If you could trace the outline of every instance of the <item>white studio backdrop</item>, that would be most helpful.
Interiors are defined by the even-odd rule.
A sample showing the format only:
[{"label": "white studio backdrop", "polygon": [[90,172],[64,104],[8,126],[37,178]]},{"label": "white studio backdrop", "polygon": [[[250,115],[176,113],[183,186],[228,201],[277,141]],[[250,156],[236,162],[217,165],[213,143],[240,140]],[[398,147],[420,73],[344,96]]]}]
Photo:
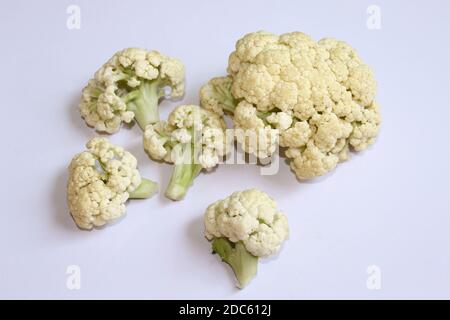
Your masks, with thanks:
[{"label": "white studio backdrop", "polygon": [[[2,112],[5,118],[1,127],[2,208],[0,216],[0,298],[152,298],[203,299],[388,298],[450,298],[450,223],[449,80],[449,4],[445,1],[236,1],[108,1],[104,0],[38,1],[1,1],[0,15]],[[187,68],[186,96],[179,102],[164,101],[160,107],[163,118],[179,103],[198,103],[198,89],[211,77],[225,74],[228,56],[238,38],[257,29],[277,33],[302,31],[317,39],[331,37],[345,40],[358,50],[361,57],[375,71],[383,121],[379,139],[370,149],[342,164],[331,174],[311,182],[299,182],[283,161],[277,175],[260,175],[260,167],[252,165],[225,165],[208,174],[200,174],[184,201],[173,203],[160,195],[148,200],[129,203],[126,217],[112,226],[90,232],[78,230],[67,211],[65,190],[68,164],[75,153],[82,151],[87,140],[97,135],[80,117],[77,108],[81,90],[96,70],[116,51],[131,46],[155,49],[182,60]],[[203,237],[203,212],[209,204],[235,191],[255,186],[269,193],[290,219],[291,236],[278,256],[260,263],[258,275],[244,291],[236,290],[231,270],[211,253],[210,245]],[[164,190],[172,167],[152,162],[143,151],[141,130],[135,125],[110,137],[112,142],[120,144],[137,156],[142,175],[158,181]]]}]

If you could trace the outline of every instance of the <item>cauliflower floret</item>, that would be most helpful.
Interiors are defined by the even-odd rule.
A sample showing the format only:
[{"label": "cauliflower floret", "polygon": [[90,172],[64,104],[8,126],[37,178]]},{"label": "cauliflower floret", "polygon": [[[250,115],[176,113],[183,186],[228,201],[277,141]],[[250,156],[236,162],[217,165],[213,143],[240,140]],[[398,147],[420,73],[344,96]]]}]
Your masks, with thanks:
[{"label": "cauliflower floret", "polygon": [[236,102],[234,98],[231,93],[232,78],[228,76],[229,77],[219,77],[211,79],[208,83],[201,87],[200,92],[200,104],[205,107],[205,108],[222,116],[225,111],[233,112]]},{"label": "cauliflower floret", "polygon": [[350,136],[349,143],[356,151],[360,151],[364,150],[374,142],[378,134],[381,121],[381,117],[378,110],[378,104],[374,102],[374,103],[363,110],[363,116],[361,121],[356,122],[352,123],[353,127],[353,130]]},{"label": "cauliflower floret", "polygon": [[75,156],[69,166],[69,176],[67,190],[68,203],[69,209],[77,225],[83,229],[91,229],[95,226],[101,226],[110,221],[118,218],[125,213],[125,202],[130,198],[149,198],[157,189],[156,183],[141,177],[137,168],[137,160],[133,155],[122,148],[110,143],[104,138],[94,138],[86,144],[87,150]]},{"label": "cauliflower floret", "polygon": [[291,127],[282,132],[280,139],[280,144],[282,147],[297,148],[304,146],[309,140],[311,136],[312,131],[309,125],[306,121],[298,121]]},{"label": "cauliflower floret", "polygon": [[211,111],[203,109],[194,105],[182,105],[173,110],[170,114],[167,122],[161,121],[155,124],[147,126],[144,135],[144,148],[151,158],[158,160],[162,160],[174,164],[174,171],[170,182],[165,195],[172,200],[179,200],[183,198],[194,179],[202,169],[210,169],[218,165],[219,161],[226,155],[229,150],[230,143],[226,138],[226,125],[222,117]]},{"label": "cauliflower floret", "polygon": [[286,157],[293,159],[290,163],[291,168],[299,179],[309,179],[314,177],[323,175],[335,168],[340,159],[336,154],[322,152],[317,146],[315,146],[313,141],[309,141],[305,149],[291,148],[286,151]]},{"label": "cauliflower floret", "polygon": [[237,105],[234,114],[235,137],[242,147],[245,152],[252,154],[261,159],[270,157],[277,149],[279,138],[279,129],[273,129],[270,125],[266,125],[264,121],[257,115],[257,109],[247,102],[243,101]]},{"label": "cauliflower floret", "polygon": [[205,214],[205,235],[209,240],[216,238],[225,237],[232,242],[242,241],[249,252],[253,255],[259,257],[263,257],[276,253],[283,242],[287,239],[289,232],[287,218],[281,211],[277,210],[275,201],[265,193],[256,189],[251,189],[240,192],[236,192],[226,199],[217,201],[208,207]]},{"label": "cauliflower floret", "polygon": [[159,120],[158,107],[159,99],[165,96],[164,87],[172,88],[170,95],[172,99],[180,98],[184,92],[184,66],[179,60],[165,56],[156,51],[148,51],[136,48],[129,48],[118,52],[101,67],[83,90],[82,99],[79,106],[81,115],[89,126],[93,126],[98,131],[112,133],[118,131],[122,122],[130,123],[134,118],[142,129],[148,124]]},{"label": "cauliflower floret", "polygon": [[268,116],[267,116],[266,120],[271,126],[276,128],[282,131],[286,130],[291,127],[293,121],[292,116],[285,112],[278,112],[276,113],[272,113]]},{"label": "cauliflower floret", "polygon": [[[204,86],[200,93],[202,106],[216,111],[221,108],[233,112],[233,122],[236,129],[253,130],[253,137],[263,130],[278,129],[280,146],[287,147],[286,155],[293,160],[291,166],[299,178],[311,178],[325,174],[336,166],[335,162],[347,160],[349,150],[362,151],[373,143],[378,133],[381,121],[378,106],[375,101],[376,83],[370,68],[362,62],[354,49],[344,42],[333,39],[323,39],[317,42],[307,35],[300,32],[287,33],[280,36],[261,31],[246,35],[236,43],[236,50],[230,54],[228,69],[229,75],[210,82]],[[248,138],[242,138],[237,140],[242,144],[245,151],[264,157],[277,149],[271,147],[264,150],[248,147]],[[234,110],[230,103],[230,94],[234,101]],[[225,109],[224,97],[228,97]],[[224,87],[230,93],[223,93]],[[228,86],[219,86],[225,82]]]},{"label": "cauliflower floret", "polygon": [[339,139],[344,139],[348,138],[352,131],[352,125],[340,119],[333,113],[328,112],[323,114],[313,116],[309,122],[311,126],[315,129],[315,133],[313,139],[315,145],[321,150],[325,152],[328,152],[335,147]]},{"label": "cauliflower floret", "polygon": [[169,129],[167,123],[163,121],[160,121],[152,125],[148,125],[145,130],[144,135],[144,148],[151,157],[156,160],[162,160],[170,162],[171,145],[170,142],[171,137],[167,133]]},{"label": "cauliflower floret", "polygon": [[237,277],[241,287],[245,286],[256,273],[258,257],[264,257],[276,253],[289,235],[288,221],[285,215],[277,209],[275,201],[265,193],[256,189],[251,189],[239,192],[234,192],[231,196],[210,205],[206,210],[204,219],[205,227],[205,237],[213,242],[213,251],[219,254],[223,260],[231,265]]}]

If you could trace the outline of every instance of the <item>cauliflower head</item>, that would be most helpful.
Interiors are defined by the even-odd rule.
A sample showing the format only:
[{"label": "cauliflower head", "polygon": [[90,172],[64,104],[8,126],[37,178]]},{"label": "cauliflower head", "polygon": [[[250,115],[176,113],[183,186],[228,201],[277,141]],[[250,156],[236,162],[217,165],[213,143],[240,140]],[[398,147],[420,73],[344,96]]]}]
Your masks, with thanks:
[{"label": "cauliflower head", "polygon": [[157,191],[157,184],[149,180],[141,178],[140,174],[137,168],[137,161],[135,157],[121,147],[110,143],[104,138],[93,138],[86,144],[87,150],[76,155],[72,160],[69,166],[69,175],[67,189],[68,206],[74,220],[81,229],[91,229],[105,224],[122,216],[125,212],[125,202],[130,198],[148,198]]},{"label": "cauliflower head", "polygon": [[170,87],[170,98],[175,99],[182,97],[184,93],[184,80],[185,72],[184,65],[177,59],[163,55],[157,51],[149,51],[137,48],[128,48],[118,52],[101,67],[83,90],[79,108],[81,115],[85,120],[87,124],[93,127],[99,132],[113,133],[119,130],[122,122],[129,123],[134,119],[143,130],[148,123],[154,123],[159,120],[158,104],[160,99],[166,96],[165,88]]},{"label": "cauliflower head", "polygon": [[227,153],[229,149],[226,134],[226,125],[222,117],[210,111],[195,105],[181,105],[172,111],[169,116],[167,121],[160,121],[154,124],[147,126],[144,133],[144,148],[148,155],[155,160],[160,160],[174,164],[174,170],[170,183],[166,192],[166,196],[173,200],[179,200],[183,198],[194,179],[202,169],[209,170],[217,166],[220,161]]},{"label": "cauliflower head", "polygon": [[255,189],[250,189],[240,192],[234,192],[231,196],[210,205],[206,210],[204,219],[205,227],[205,237],[213,242],[213,251],[219,254],[223,260],[231,265],[238,279],[241,288],[245,286],[256,273],[258,257],[265,257],[277,252],[283,243],[288,238],[289,232],[288,221],[284,213],[277,209],[275,201],[262,191]]},{"label": "cauliflower head", "polygon": [[210,205],[207,209],[205,215],[205,235],[210,240],[223,237],[234,243],[242,241],[246,249],[253,255],[259,257],[264,257],[276,253],[282,244],[288,237],[289,232],[288,221],[284,213],[278,210],[276,206],[276,202],[265,193],[257,189],[250,189],[239,192],[235,192],[224,200],[220,200]]},{"label": "cauliflower head", "polygon": [[[373,143],[378,133],[381,121],[378,105],[375,101],[376,85],[372,71],[359,57],[355,50],[343,41],[327,38],[317,42],[307,35],[300,32],[287,33],[279,36],[263,31],[247,34],[237,42],[235,51],[229,56],[228,76],[211,80],[200,91],[202,106],[216,112],[231,111],[234,115],[234,127],[242,127],[243,112],[247,116],[252,113],[251,121],[246,121],[246,127],[261,130],[262,126],[279,130],[279,144],[287,149],[285,154],[290,160],[291,167],[299,179],[314,178],[333,170],[338,163],[347,159],[349,155],[349,150],[362,151]],[[222,99],[228,95],[222,92],[227,88],[236,103],[234,109],[229,106],[231,99]],[[247,152],[252,151],[243,146]],[[275,150],[268,148],[268,152]]]}]

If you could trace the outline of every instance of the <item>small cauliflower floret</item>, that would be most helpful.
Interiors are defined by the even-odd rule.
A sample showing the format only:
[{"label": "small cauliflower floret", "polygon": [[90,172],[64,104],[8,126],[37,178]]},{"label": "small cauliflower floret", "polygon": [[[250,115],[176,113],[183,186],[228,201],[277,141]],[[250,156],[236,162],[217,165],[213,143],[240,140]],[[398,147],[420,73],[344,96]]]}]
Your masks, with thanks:
[{"label": "small cauliflower floret", "polygon": [[257,109],[247,102],[243,101],[238,104],[235,110],[233,119],[235,131],[235,137],[245,152],[253,155],[260,159],[264,159],[270,157],[277,149],[279,137],[279,129],[274,129],[264,121],[260,115],[258,115]]},{"label": "small cauliflower floret", "polygon": [[232,267],[239,283],[239,287],[243,288],[256,275],[258,259],[260,257],[266,257],[277,252],[288,237],[289,233],[288,221],[285,215],[277,209],[275,201],[265,193],[256,189],[251,189],[239,192],[235,192],[224,200],[220,200],[210,205],[206,210],[204,219],[205,227],[205,237],[212,242],[213,252],[217,253],[222,259]]},{"label": "small cauliflower floret", "polygon": [[297,148],[303,147],[309,140],[312,133],[311,129],[309,125],[306,121],[298,121],[291,127],[283,131],[280,137],[280,144],[282,147]]},{"label": "small cauliflower floret", "polygon": [[[235,129],[243,128],[254,131],[252,136],[257,136],[262,131],[267,132],[271,129],[278,129],[280,146],[288,148],[285,153],[292,161],[291,165],[298,178],[312,178],[322,175],[335,168],[335,159],[339,162],[348,159],[349,150],[362,151],[369,147],[375,140],[378,133],[381,121],[378,107],[375,101],[376,83],[371,69],[363,63],[354,49],[344,42],[333,39],[323,39],[317,42],[307,35],[300,32],[287,33],[280,36],[262,31],[248,34],[237,41],[235,51],[230,54],[227,76],[213,79],[204,86],[200,92],[201,106],[220,114],[224,112],[232,113]],[[260,158],[271,154],[276,148],[262,148],[248,147],[248,137],[237,139],[247,153],[256,153]]]},{"label": "small cauliflower floret", "polygon": [[91,229],[102,225],[120,217],[125,213],[125,202],[129,199],[145,199],[153,195],[157,190],[157,183],[141,177],[137,168],[137,160],[133,155],[122,148],[110,143],[104,138],[93,138],[86,144],[87,150],[75,156],[69,166],[69,174],[67,190],[67,195],[69,210],[77,225],[83,229]]},{"label": "small cauliflower floret", "polygon": [[170,98],[175,99],[182,97],[184,93],[184,76],[185,72],[183,64],[177,59],[165,56],[156,51],[148,51],[136,48],[129,48],[118,52],[95,73],[94,77],[83,90],[80,106],[80,112],[87,124],[94,127],[97,131],[111,133],[118,131],[122,122],[129,123],[134,119],[143,130],[147,124],[156,123],[159,119],[158,104],[160,99],[166,96],[165,87],[171,88]]},{"label": "small cauliflower floret", "polygon": [[207,109],[212,111],[220,115],[223,115],[225,111],[233,113],[236,105],[236,101],[231,93],[232,78],[228,76],[229,77],[219,77],[211,79],[208,83],[202,86],[200,90],[200,104]]},{"label": "small cauliflower floret", "polygon": [[155,160],[162,160],[167,162],[171,162],[171,152],[172,148],[170,132],[171,128],[165,121],[160,121],[152,125],[148,125],[145,130],[144,135],[144,148],[151,157]]},{"label": "small cauliflower floret", "polygon": [[292,116],[285,112],[279,112],[275,113],[272,113],[268,116],[266,117],[266,121],[272,126],[282,131],[286,130],[291,127],[293,121]]},{"label": "small cauliflower floret", "polygon": [[286,157],[293,159],[290,163],[291,168],[299,179],[309,179],[314,177],[323,175],[335,168],[339,160],[339,157],[331,153],[328,154],[323,152],[310,140],[305,148],[299,149],[293,148],[286,150]]},{"label": "small cauliflower floret", "polygon": [[162,160],[174,164],[174,170],[168,187],[165,194],[169,199],[176,200],[181,200],[185,195],[192,184],[194,179],[200,172],[203,169],[209,170],[216,166],[219,162],[226,154],[229,149],[229,142],[226,141],[226,125],[223,118],[212,112],[193,105],[182,105],[173,110],[169,116],[167,121],[160,121],[152,125],[147,125],[144,135],[144,148],[150,157],[155,160]]},{"label": "small cauliflower floret", "polygon": [[363,110],[362,120],[352,123],[353,127],[353,130],[350,136],[349,143],[356,151],[360,151],[364,150],[374,142],[378,134],[381,121],[381,117],[378,110],[378,104],[375,102]]}]

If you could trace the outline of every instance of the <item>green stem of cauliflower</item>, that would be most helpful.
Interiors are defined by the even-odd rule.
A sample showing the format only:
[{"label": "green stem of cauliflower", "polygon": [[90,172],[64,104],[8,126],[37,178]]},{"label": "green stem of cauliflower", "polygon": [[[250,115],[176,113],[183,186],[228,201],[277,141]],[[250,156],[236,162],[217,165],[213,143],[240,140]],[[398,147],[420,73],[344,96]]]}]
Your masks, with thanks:
[{"label": "green stem of cauliflower", "polygon": [[216,91],[221,98],[222,106],[223,110],[232,114],[233,114],[236,107],[238,103],[236,99],[234,98],[229,90],[226,90],[219,86],[217,88],[216,86]]},{"label": "green stem of cauliflower", "polygon": [[175,163],[171,178],[168,186],[165,193],[166,197],[170,199],[175,201],[183,199],[192,183],[196,177],[200,172],[202,170],[202,166],[194,161],[194,150],[193,144],[185,144],[182,151],[184,155],[188,150],[189,147],[191,153],[190,162],[186,163],[183,161],[180,163]]},{"label": "green stem of cauliflower", "polygon": [[178,164],[174,166],[172,175],[168,186],[165,194],[168,198],[175,201],[183,199],[189,188],[192,184],[195,177],[199,174],[202,169],[202,166],[198,164]]},{"label": "green stem of cauliflower", "polygon": [[129,193],[129,198],[132,199],[145,199],[150,197],[155,194],[158,190],[158,185],[156,182],[143,178],[142,177],[141,182],[141,183],[134,191]]},{"label": "green stem of cauliflower", "polygon": [[223,261],[230,265],[233,270],[238,281],[238,287],[242,289],[253,279],[257,272],[258,258],[249,253],[242,242],[233,243],[226,238],[214,238],[212,242],[212,246],[213,252],[219,255]]},{"label": "green stem of cauliflower", "polygon": [[131,92],[127,94],[124,98],[124,100],[127,104],[127,110],[134,112],[135,118],[136,121],[143,131],[147,125],[155,123],[159,120],[159,113],[158,106],[159,100],[163,95],[160,85],[159,81],[154,80],[152,81],[144,81],[137,90]]}]

